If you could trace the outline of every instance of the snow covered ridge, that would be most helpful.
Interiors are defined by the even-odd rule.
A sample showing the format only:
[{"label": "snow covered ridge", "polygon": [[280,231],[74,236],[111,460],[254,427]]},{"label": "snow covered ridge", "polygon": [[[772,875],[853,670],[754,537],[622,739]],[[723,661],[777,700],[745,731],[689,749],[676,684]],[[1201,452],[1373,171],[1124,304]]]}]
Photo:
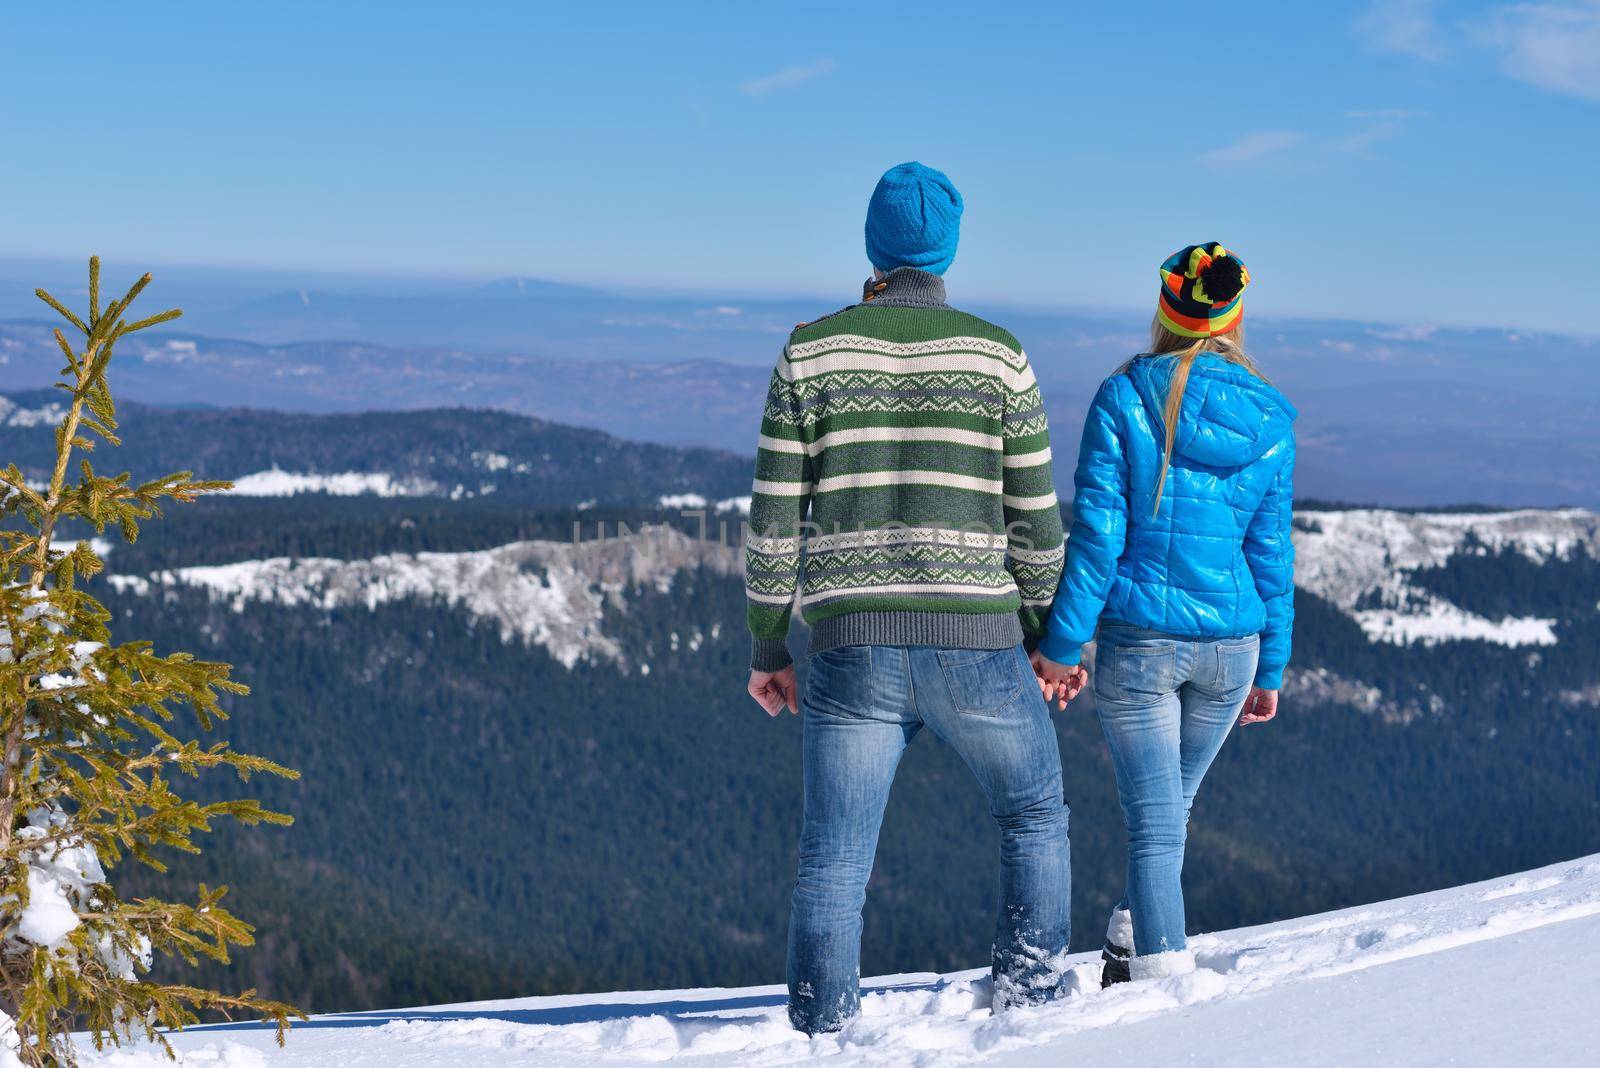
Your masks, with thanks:
[{"label": "snow covered ridge", "polygon": [[[523,542],[475,552],[392,554],[350,561],[323,558],[251,560],[224,565],[183,567],[147,576],[111,575],[107,579],[120,590],[146,594],[163,587],[189,586],[207,589],[242,612],[250,601],[331,608],[387,603],[407,598],[440,598],[498,626],[503,637],[545,646],[569,668],[583,657],[618,658],[619,648],[601,629],[604,604],[625,608],[627,590],[645,585],[666,591],[678,570],[703,566],[732,577],[740,573],[739,553],[730,546],[651,526],[627,538],[583,543]],[[1351,614],[1373,641],[1434,643],[1478,638],[1510,646],[1554,644],[1554,620],[1539,616],[1487,620],[1415,586],[1408,577],[1416,569],[1441,565],[1459,553],[1514,550],[1539,563],[1585,551],[1600,557],[1600,515],[1577,509],[1474,514],[1398,512],[1379,510],[1301,512],[1296,516],[1297,584]],[[1372,686],[1320,672],[1298,677],[1297,686],[1404,722],[1441,709],[1412,704],[1397,708]],[[662,507],[734,513],[742,501],[711,502],[695,494],[660,500]],[[678,638],[694,649],[710,631],[707,624]]]},{"label": "snow covered ridge", "polygon": [[[452,500],[490,496],[499,488],[494,482],[481,480],[472,485],[458,483],[448,486],[436,480],[417,475],[402,476],[389,472],[362,472],[308,473],[287,471],[275,468],[235,477],[229,495],[248,497],[283,497],[319,493],[334,496],[419,497],[447,497]],[[712,501],[698,492],[659,496],[656,503],[659,508],[677,511],[707,510],[721,514],[732,513],[749,514],[750,496],[728,498]],[[500,453],[480,451],[471,455],[473,466],[491,474],[506,473],[516,476],[530,475],[535,469],[530,461],[517,461]],[[18,411],[17,417],[30,414]],[[5,422],[0,412],[0,425]]]},{"label": "snow covered ridge", "polygon": [[50,403],[38,408],[22,408],[8,398],[0,395],[0,426],[9,426],[23,428],[46,426],[52,426],[60,422],[66,414],[66,409],[58,404]]},{"label": "snow covered ridge", "polygon": [[749,515],[752,499],[749,495],[723,499],[713,502],[701,494],[692,493],[661,495],[657,501],[658,506],[664,509],[686,512],[703,511],[713,511],[720,514],[733,512]]},{"label": "snow covered ridge", "polygon": [[[1542,617],[1509,617],[1495,621],[1469,612],[1409,582],[1409,571],[1444,565],[1457,554],[1514,551],[1537,563],[1569,558],[1580,551],[1600,558],[1600,515],[1581,509],[1476,513],[1404,513],[1386,510],[1318,511],[1296,512],[1296,586],[1321,596],[1351,614],[1372,641],[1432,645],[1443,641],[1479,639],[1509,646],[1556,644],[1555,620]],[[1382,607],[1367,607],[1375,594]]]},{"label": "snow covered ridge", "polygon": [[309,493],[323,493],[335,496],[353,496],[372,495],[384,497],[443,495],[444,491],[437,483],[423,479],[403,479],[386,472],[347,472],[328,474],[293,473],[274,468],[235,478],[231,495],[257,497],[281,497]]},{"label": "snow covered ridge", "polygon": [[[381,1064],[387,1068],[516,1068],[675,1063],[702,1068],[768,1068],[812,1063],[929,1068],[980,1063],[1010,1068],[1080,1065],[1226,1064],[1232,1066],[1600,1064],[1600,1028],[1593,1016],[1600,997],[1600,861],[1599,855],[1467,886],[1262,926],[1195,936],[1197,972],[1100,989],[1098,952],[1074,956],[1070,996],[1050,1005],[993,1015],[987,970],[868,979],[861,1015],[840,1034],[809,1039],[788,1026],[782,986],[559,996],[319,1017],[291,1032],[286,1050],[274,1048],[271,1029],[248,1023],[197,1028],[172,1037],[186,1064],[270,1068]],[[154,1054],[128,1050],[117,1060],[89,1057],[87,1068],[155,1068]]]},{"label": "snow covered ridge", "polygon": [[[357,561],[316,558],[254,560],[222,565],[184,567],[143,576],[109,575],[106,580],[117,590],[147,595],[175,586],[202,587],[240,613],[252,602],[331,609],[360,606],[368,608],[409,598],[438,599],[496,625],[504,641],[516,639],[545,648],[569,669],[581,660],[622,660],[622,648],[601,630],[606,607],[626,611],[629,592],[645,587],[668,593],[678,572],[701,567],[721,575],[738,575],[742,564],[730,546],[693,538],[665,526],[646,526],[627,536],[578,542],[524,541],[486,550],[448,553],[388,554]],[[720,627],[708,620],[705,627],[686,627],[689,648],[698,649],[708,633],[720,637]],[[673,649],[680,639],[669,635]]]}]

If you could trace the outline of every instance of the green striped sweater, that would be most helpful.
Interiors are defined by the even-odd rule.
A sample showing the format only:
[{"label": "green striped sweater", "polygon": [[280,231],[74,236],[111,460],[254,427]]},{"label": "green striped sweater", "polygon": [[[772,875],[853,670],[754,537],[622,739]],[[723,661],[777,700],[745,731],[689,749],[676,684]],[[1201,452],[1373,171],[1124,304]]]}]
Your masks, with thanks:
[{"label": "green striped sweater", "polygon": [[1053,483],[1047,421],[1033,372],[1017,340],[1005,330],[946,305],[940,277],[904,267],[869,287],[863,302],[793,331],[772,378],[762,422],[746,550],[746,583],[754,669],[774,672],[791,662],[786,641],[795,597],[811,630],[810,652],[854,644],[916,645],[999,650],[1041,633],[1063,564],[1063,531]]}]

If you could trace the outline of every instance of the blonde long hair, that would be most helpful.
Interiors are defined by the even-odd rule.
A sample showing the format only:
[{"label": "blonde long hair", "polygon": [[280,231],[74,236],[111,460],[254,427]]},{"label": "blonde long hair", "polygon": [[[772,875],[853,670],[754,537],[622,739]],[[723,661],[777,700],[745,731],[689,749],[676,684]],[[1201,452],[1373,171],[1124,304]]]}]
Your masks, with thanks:
[{"label": "blonde long hair", "polygon": [[[1176,360],[1163,410],[1165,441],[1161,469],[1155,489],[1152,516],[1158,515],[1174,448],[1176,432],[1194,359],[1202,353],[1211,353],[1228,362],[1242,367],[1261,380],[1268,380],[1245,350],[1242,323],[1223,334],[1199,338],[1191,338],[1174,333],[1163,324],[1158,315],[1152,319],[1150,355],[1176,355]],[[1118,372],[1126,371],[1133,364],[1131,359]]]}]

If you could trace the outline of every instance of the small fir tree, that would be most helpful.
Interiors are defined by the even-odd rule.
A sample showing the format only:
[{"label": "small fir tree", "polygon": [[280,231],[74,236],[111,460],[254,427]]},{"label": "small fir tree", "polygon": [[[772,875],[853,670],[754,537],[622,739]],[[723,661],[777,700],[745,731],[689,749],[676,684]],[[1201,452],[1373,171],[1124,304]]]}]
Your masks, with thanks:
[{"label": "small fir tree", "polygon": [[235,995],[147,980],[157,956],[228,961],[229,947],[251,945],[253,929],[221,906],[227,888],[200,886],[194,904],[119,898],[104,871],[127,856],[164,871],[157,852],[163,847],[198,853],[192,837],[223,816],[249,824],[292,822],[251,799],[199,804],[174,792],[173,777],[226,766],[246,782],[254,772],[293,777],[296,773],[262,758],[182,738],[173,723],[176,708],[186,705],[204,731],[224,717],[218,695],[246,693],[225,664],[200,661],[185,653],[156,654],[150,642],[113,643],[108,612],[78,584],[104,566],[92,544],[55,541],[66,520],[103,532],[114,526],[129,543],[164,502],[189,502],[230,483],[196,480],[186,471],[135,485],[128,474],[99,476],[83,456],[69,479],[75,453],[89,453],[99,439],[116,444],[117,421],[106,374],[116,340],[181,315],[177,309],[131,322],[127,309],[151,279],[147,273],[121,299],[100,307],[98,259],[90,259],[88,317],[81,318],[42,289],[36,294],[84,336],[79,348],[54,331],[64,359],[53,471],[46,485],[30,484],[15,464],[0,470],[0,1010],[0,1065],[61,1066],[73,1064],[72,1028],[86,1028],[97,1049],[141,1036],[168,1049],[160,1030],[194,1023],[200,1011],[256,1013],[277,1023],[279,1042],[295,1008],[245,992]]}]

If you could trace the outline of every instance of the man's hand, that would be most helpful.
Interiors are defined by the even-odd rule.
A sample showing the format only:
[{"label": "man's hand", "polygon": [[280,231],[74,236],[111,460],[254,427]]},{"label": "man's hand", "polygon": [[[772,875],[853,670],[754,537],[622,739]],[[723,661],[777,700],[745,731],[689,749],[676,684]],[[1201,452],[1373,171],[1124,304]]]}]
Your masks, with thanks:
[{"label": "man's hand", "polygon": [[1241,725],[1270,722],[1276,716],[1279,696],[1279,690],[1266,690],[1259,687],[1252,687],[1243,707],[1239,721]]},{"label": "man's hand", "polygon": [[1079,694],[1089,680],[1087,670],[1080,665],[1070,666],[1059,664],[1036,650],[1030,654],[1030,662],[1035,672],[1043,697],[1047,704],[1053,701],[1057,702],[1058,709],[1065,710],[1067,704]]},{"label": "man's hand", "polygon": [[774,673],[751,671],[747,689],[752,698],[765,709],[769,716],[777,717],[786,704],[791,714],[798,714],[797,682],[795,668],[792,664]]}]

